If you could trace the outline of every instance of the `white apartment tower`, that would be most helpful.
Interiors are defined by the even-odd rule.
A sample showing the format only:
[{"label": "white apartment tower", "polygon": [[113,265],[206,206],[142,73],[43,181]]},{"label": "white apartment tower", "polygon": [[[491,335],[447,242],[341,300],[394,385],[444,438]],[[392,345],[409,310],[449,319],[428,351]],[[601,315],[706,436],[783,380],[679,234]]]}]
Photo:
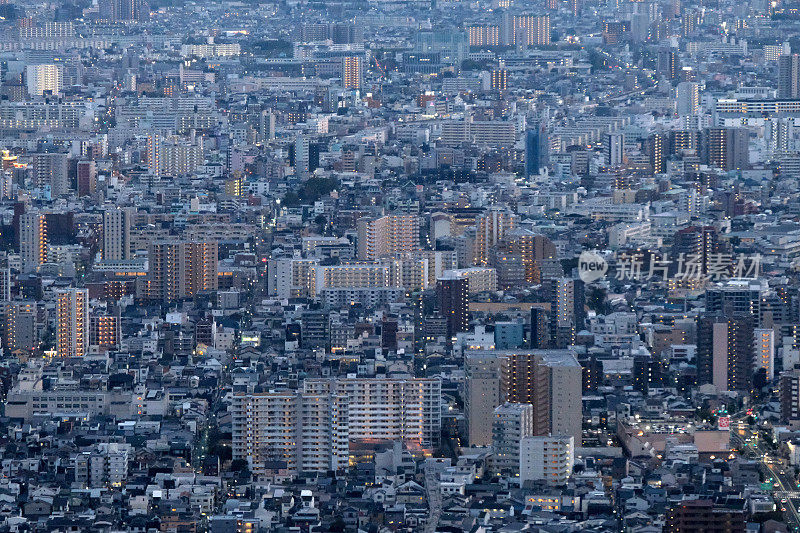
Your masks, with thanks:
[{"label": "white apartment tower", "polygon": [[54,95],[58,94],[62,91],[63,85],[63,72],[60,65],[52,64],[40,64],[36,65],[28,65],[26,68],[26,77],[28,94],[31,96],[41,96],[46,92],[50,92]]},{"label": "white apartment tower", "polygon": [[520,473],[519,482],[521,487],[526,481],[543,481],[552,486],[564,486],[573,470],[575,457],[574,440],[572,436],[530,436],[522,439],[520,445]]},{"label": "white apartment tower", "polygon": [[492,463],[494,472],[512,476],[519,475],[520,455],[520,444],[523,438],[534,435],[533,407],[531,404],[505,403],[495,408],[492,426],[492,446],[493,454]]}]

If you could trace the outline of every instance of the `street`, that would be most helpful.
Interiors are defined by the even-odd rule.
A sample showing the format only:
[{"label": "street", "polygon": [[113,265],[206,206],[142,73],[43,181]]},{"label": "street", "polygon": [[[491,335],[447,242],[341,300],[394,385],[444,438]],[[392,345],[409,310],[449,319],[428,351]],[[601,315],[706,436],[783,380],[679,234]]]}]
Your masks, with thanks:
[{"label": "street", "polygon": [[797,483],[793,476],[793,469],[786,470],[791,467],[784,467],[765,446],[763,442],[744,420],[747,416],[732,417],[731,446],[740,446],[745,452],[746,457],[758,461],[762,472],[766,479],[772,478],[774,486],[778,489],[772,492],[779,510],[785,508],[784,516],[788,525],[794,530],[800,531],[800,515],[797,508],[797,500],[800,499],[800,494],[797,490]]}]

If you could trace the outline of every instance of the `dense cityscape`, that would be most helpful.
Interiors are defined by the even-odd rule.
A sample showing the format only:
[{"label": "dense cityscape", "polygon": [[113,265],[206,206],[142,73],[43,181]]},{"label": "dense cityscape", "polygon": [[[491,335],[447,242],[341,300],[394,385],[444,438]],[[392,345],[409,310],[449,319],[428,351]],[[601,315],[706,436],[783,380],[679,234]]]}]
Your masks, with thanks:
[{"label": "dense cityscape", "polygon": [[210,0],[0,0],[0,532],[352,533],[776,533],[800,531],[800,4],[794,0],[473,0],[281,0],[273,2]]}]

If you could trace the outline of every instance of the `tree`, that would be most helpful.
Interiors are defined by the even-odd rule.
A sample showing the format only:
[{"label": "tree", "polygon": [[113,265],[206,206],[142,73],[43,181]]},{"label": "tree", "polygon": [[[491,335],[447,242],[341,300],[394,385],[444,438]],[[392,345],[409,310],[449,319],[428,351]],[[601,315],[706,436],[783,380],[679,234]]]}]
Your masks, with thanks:
[{"label": "tree", "polygon": [[242,459],[236,459],[231,462],[231,472],[237,472],[244,473],[245,471],[249,471],[247,461]]},{"label": "tree", "polygon": [[608,314],[608,304],[606,300],[606,294],[604,289],[600,287],[590,287],[587,299],[587,304],[589,308],[593,310],[599,315],[603,315]]},{"label": "tree", "polygon": [[293,207],[312,204],[323,196],[328,194],[339,186],[339,181],[334,178],[326,178],[312,177],[305,181],[297,192],[293,191],[288,191],[281,202],[288,207]]}]

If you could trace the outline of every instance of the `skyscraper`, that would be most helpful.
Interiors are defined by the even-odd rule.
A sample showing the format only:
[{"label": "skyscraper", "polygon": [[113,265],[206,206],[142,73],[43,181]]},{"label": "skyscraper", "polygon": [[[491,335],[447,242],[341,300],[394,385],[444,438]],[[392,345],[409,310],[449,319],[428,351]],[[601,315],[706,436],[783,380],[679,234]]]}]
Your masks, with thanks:
[{"label": "skyscraper", "polygon": [[89,313],[88,290],[71,288],[57,292],[57,331],[56,329],[57,339],[56,350],[59,357],[80,357],[87,354],[89,343]]},{"label": "skyscraper", "polygon": [[436,292],[439,311],[447,322],[447,331],[448,339],[454,337],[456,333],[467,331],[469,327],[469,282],[468,278],[455,275],[442,277],[437,280]]},{"label": "skyscraper", "polygon": [[782,98],[793,99],[800,98],[800,55],[796,54],[785,54],[778,57],[778,83],[777,92],[778,98]]},{"label": "skyscraper", "polygon": [[130,241],[131,233],[131,214],[130,210],[122,208],[109,208],[103,212],[103,260],[107,261],[118,260],[127,260],[131,258],[131,245]]},{"label": "skyscraper", "polygon": [[32,272],[47,261],[48,251],[48,237],[46,217],[44,213],[30,211],[21,215],[20,220],[20,252],[23,272]]}]

